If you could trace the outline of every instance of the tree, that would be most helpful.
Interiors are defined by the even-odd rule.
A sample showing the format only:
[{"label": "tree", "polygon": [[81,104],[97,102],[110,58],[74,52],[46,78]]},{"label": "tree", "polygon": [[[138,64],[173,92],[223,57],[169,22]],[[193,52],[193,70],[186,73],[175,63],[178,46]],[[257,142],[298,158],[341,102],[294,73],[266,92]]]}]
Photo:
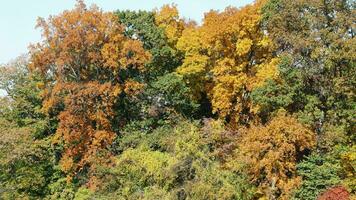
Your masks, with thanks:
[{"label": "tree", "polygon": [[184,76],[189,84],[193,85],[197,94],[206,93],[210,99],[214,113],[225,119],[233,124],[240,123],[249,124],[253,117],[254,109],[250,100],[250,92],[255,88],[264,84],[265,80],[275,78],[278,73],[277,68],[278,59],[274,58],[272,53],[273,47],[271,40],[264,33],[260,28],[261,16],[259,11],[264,2],[259,1],[254,4],[246,6],[240,9],[230,7],[221,12],[211,11],[205,15],[204,21],[202,26],[185,30],[177,45],[185,54],[185,58],[182,66],[176,71]]},{"label": "tree", "polygon": [[319,194],[327,188],[340,184],[340,179],[338,175],[340,168],[340,164],[334,159],[333,161],[332,157],[323,155],[312,154],[303,161],[297,165],[297,169],[298,173],[303,179],[301,186],[296,190],[295,199],[312,200],[316,199]]},{"label": "tree", "polygon": [[0,98],[0,199],[232,199],[304,199],[355,198],[355,172],[356,150],[355,139],[356,100],[355,39],[355,2],[348,0],[259,0],[240,8],[228,7],[222,11],[209,10],[201,24],[186,20],[179,16],[177,5],[171,4],[152,11],[125,11],[105,12],[95,6],[87,7],[82,0],[78,0],[75,8],[45,19],[38,19],[37,27],[42,29],[43,41],[30,46],[29,54],[0,67],[0,91],[5,90],[7,95]]},{"label": "tree", "polygon": [[7,199],[36,199],[45,197],[48,193],[48,186],[52,180],[52,174],[56,171],[53,164],[52,153],[49,140],[37,140],[32,137],[32,134],[35,130],[31,127],[19,127],[14,123],[6,120],[0,117],[0,188],[1,186],[0,198]]},{"label": "tree", "polygon": [[[152,83],[146,92],[145,91],[146,95],[150,97],[150,108],[151,116],[163,114],[170,113],[169,109],[174,109],[173,112],[177,112],[182,114],[186,117],[194,116],[197,110],[199,105],[194,101],[192,97],[190,88],[187,86],[183,80],[183,78],[175,73],[171,73],[160,77],[156,81]],[[157,112],[155,114],[151,112]],[[162,116],[159,117],[163,118]]]},{"label": "tree", "polygon": [[0,68],[0,88],[5,90],[8,95],[0,98],[0,182],[0,198],[7,199],[33,199],[44,198],[49,192],[49,185],[54,179],[53,174],[59,172],[55,168],[55,160],[53,156],[54,152],[50,142],[50,135],[53,128],[55,128],[55,123],[41,112],[42,105],[41,88],[43,81],[37,73],[29,73],[27,56],[21,56]]},{"label": "tree", "polygon": [[[131,107],[137,107],[134,120],[150,121],[150,126],[155,127],[159,121],[163,121],[169,118],[173,115],[183,115],[186,117],[196,117],[201,113],[198,109],[199,105],[191,94],[191,90],[184,81],[182,77],[173,72],[182,63],[182,56],[181,52],[177,50],[175,43],[172,43],[170,37],[168,29],[175,27],[180,27],[183,31],[183,20],[179,18],[178,11],[174,5],[171,6],[167,5],[154,12],[140,11],[117,11],[116,13],[119,17],[119,21],[126,25],[125,34],[130,37],[138,39],[143,43],[143,47],[152,54],[152,59],[146,65],[147,70],[144,74],[144,80],[146,84],[143,93],[139,95],[138,99],[134,105],[127,105]],[[176,38],[182,34],[177,29]]]},{"label": "tree", "polygon": [[312,149],[315,145],[315,137],[314,133],[306,128],[295,119],[293,117],[286,115],[285,111],[280,111],[271,121],[264,126],[260,125],[252,126],[243,133],[237,152],[245,164],[252,181],[258,185],[267,198],[272,199],[289,199],[291,196],[294,189],[299,186],[301,179],[298,175],[296,170],[297,162],[307,151]]},{"label": "tree", "polygon": [[146,81],[154,80],[157,76],[161,76],[172,71],[181,64],[182,57],[179,53],[175,48],[175,46],[170,44],[164,28],[159,26],[156,21],[156,17],[157,13],[153,12],[143,11],[118,11],[114,14],[118,15],[119,22],[126,26],[125,34],[131,38],[135,38],[141,41],[145,49],[151,53],[152,57],[149,63],[146,64],[147,72],[146,70],[145,77]]},{"label": "tree", "polygon": [[45,115],[41,112],[42,104],[41,91],[42,93],[43,79],[36,73],[30,73],[28,69],[28,55],[22,55],[0,68],[0,89],[6,90],[6,97],[3,99],[8,99],[9,106],[6,113],[5,109],[2,116],[8,119],[7,120],[15,122],[19,126],[26,126],[30,125],[35,126],[46,126],[45,121]]},{"label": "tree", "polygon": [[155,21],[158,26],[164,29],[165,32],[168,39],[169,44],[173,46],[175,46],[185,27],[185,24],[183,20],[179,18],[179,13],[176,5],[172,4],[173,5],[166,5],[162,6],[159,10],[156,10],[155,17]]},{"label": "tree", "polygon": [[[297,113],[299,119],[316,131],[321,139],[317,142],[320,149],[328,151],[337,143],[346,143],[354,140],[355,125],[352,121],[355,117],[355,82],[356,78],[355,71],[355,30],[353,26],[355,19],[355,1],[339,1],[335,0],[327,1],[314,0],[310,1],[300,0],[291,2],[283,0],[271,0],[263,7],[263,25],[276,45],[277,55],[285,61],[280,67],[282,81],[275,81],[259,91],[260,95],[256,95],[257,102],[264,101],[262,109],[266,111],[274,104],[277,109],[283,107],[292,113]],[[263,96],[271,97],[269,104],[264,100]],[[280,105],[279,101],[287,97],[288,101]]]},{"label": "tree", "polygon": [[[61,160],[62,169],[72,177],[80,172],[92,172],[97,165],[110,163],[110,152],[108,148],[115,137],[114,128],[124,122],[116,118],[117,114],[113,110],[120,102],[120,98],[137,96],[143,85],[134,78],[144,70],[144,65],[150,58],[150,54],[144,50],[140,41],[131,39],[124,35],[124,27],[119,23],[116,15],[102,11],[95,6],[87,8],[82,1],[78,1],[75,9],[64,12],[57,16],[52,16],[46,21],[40,18],[37,27],[42,27],[44,40],[40,43],[31,47],[31,57],[30,70],[35,71],[40,71],[47,81],[46,83],[44,108],[48,114],[58,116],[59,124],[54,139],[54,143],[64,145]],[[95,183],[88,182],[95,188]]]}]

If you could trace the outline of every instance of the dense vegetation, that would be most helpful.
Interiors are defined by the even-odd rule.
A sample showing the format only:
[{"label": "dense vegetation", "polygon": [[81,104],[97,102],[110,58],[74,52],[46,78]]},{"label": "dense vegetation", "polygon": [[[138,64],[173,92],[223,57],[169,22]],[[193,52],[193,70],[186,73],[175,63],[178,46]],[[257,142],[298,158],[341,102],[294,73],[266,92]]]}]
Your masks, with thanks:
[{"label": "dense vegetation", "polygon": [[222,11],[207,12],[201,25],[181,18],[175,5],[166,5],[155,11],[128,11],[104,12],[95,6],[88,7],[80,0],[74,9],[46,19],[39,19],[37,26],[42,29],[43,41],[30,46],[29,56],[22,56],[0,68],[0,88],[8,93],[0,99],[0,199],[242,199],[344,199],[356,197],[356,88],[356,73],[355,2],[351,0],[258,0],[253,4],[240,8],[229,7]]}]

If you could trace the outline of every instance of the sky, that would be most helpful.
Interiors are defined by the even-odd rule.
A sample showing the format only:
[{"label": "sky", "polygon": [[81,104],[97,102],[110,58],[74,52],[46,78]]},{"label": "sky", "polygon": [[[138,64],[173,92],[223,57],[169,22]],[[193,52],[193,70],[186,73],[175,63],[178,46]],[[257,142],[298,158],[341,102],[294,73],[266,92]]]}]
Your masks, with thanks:
[{"label": "sky", "polygon": [[[64,10],[73,8],[76,2],[75,0],[0,0],[0,64],[4,64],[9,62],[22,54],[27,53],[29,44],[39,42],[41,39],[41,33],[39,29],[35,29],[36,19],[40,17],[46,18],[51,15],[55,15],[60,13]],[[181,16],[187,19],[192,19],[200,23],[205,13],[211,10],[222,10],[228,6],[240,7],[253,2],[253,0],[174,0],[176,1],[168,0],[84,0],[87,5],[95,4],[105,11],[124,10],[152,10],[160,7],[165,4],[177,4]],[[0,96],[4,96],[4,92],[0,90]]]}]

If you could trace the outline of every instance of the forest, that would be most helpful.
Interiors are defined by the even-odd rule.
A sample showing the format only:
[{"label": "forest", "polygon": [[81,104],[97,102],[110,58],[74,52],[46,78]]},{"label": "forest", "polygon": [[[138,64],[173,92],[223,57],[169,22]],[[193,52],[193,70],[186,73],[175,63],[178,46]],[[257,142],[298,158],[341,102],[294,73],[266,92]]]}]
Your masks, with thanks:
[{"label": "forest", "polygon": [[59,14],[37,20],[37,27],[42,33],[42,41],[30,45],[27,53],[0,67],[0,89],[5,90],[7,95],[0,97],[0,200],[30,200],[35,199],[74,200],[160,200],[339,200],[356,199],[356,10],[356,1],[349,0],[259,0],[240,8],[228,7],[221,11],[211,10],[205,14],[201,24],[180,15],[175,4],[165,5],[151,11],[116,10],[107,12],[94,5],[86,5],[84,1],[77,0],[76,6]]}]

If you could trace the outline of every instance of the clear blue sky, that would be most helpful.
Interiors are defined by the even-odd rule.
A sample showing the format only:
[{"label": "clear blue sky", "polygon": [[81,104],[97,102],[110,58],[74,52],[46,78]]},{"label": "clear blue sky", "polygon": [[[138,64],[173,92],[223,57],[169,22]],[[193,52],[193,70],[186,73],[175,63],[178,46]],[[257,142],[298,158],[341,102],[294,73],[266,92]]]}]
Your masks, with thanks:
[{"label": "clear blue sky", "polygon": [[[37,17],[46,17],[57,14],[64,10],[73,8],[75,4],[75,0],[0,0],[0,63],[6,63],[15,58],[19,55],[27,52],[27,48],[30,43],[34,43],[40,40],[40,30],[34,29]],[[107,12],[119,9],[124,10],[128,9],[133,10],[151,10],[155,8],[160,7],[164,4],[176,3],[178,6],[181,16],[195,20],[199,23],[204,15],[204,13],[212,9],[217,10],[223,10],[225,7],[230,6],[240,7],[252,2],[254,0],[178,0],[174,1],[168,0],[84,0],[87,5],[94,3]]]}]

